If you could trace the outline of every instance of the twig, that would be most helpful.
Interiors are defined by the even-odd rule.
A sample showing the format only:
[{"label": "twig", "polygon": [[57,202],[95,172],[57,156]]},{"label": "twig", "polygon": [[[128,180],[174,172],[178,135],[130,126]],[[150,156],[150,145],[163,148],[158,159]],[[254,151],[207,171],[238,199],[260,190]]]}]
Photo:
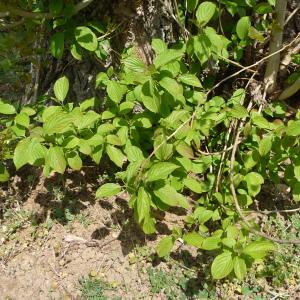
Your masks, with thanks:
[{"label": "twig", "polygon": [[235,157],[238,147],[238,141],[241,133],[241,129],[243,124],[243,122],[241,122],[235,138],[234,145],[231,156],[230,165],[230,188],[236,210],[238,214],[242,220],[251,232],[259,236],[271,241],[281,244],[300,244],[300,240],[286,240],[282,239],[274,238],[266,234],[255,229],[254,229],[245,216],[238,202],[238,201],[234,185],[234,177],[233,179],[234,172],[233,168],[234,170]]},{"label": "twig", "polygon": [[[275,10],[276,18],[275,22],[272,27],[271,39],[269,47],[269,53],[274,53],[282,47],[283,32],[284,26],[285,16],[286,12],[287,0],[276,0]],[[267,87],[266,90],[268,94],[272,93],[276,87],[276,81],[280,63],[280,53],[277,53],[271,57],[268,62],[267,65],[264,78],[264,82]]]},{"label": "twig", "polygon": [[287,18],[285,21],[285,24],[283,25],[287,25],[288,23],[298,11],[300,8],[300,4],[298,4],[298,5],[293,11]]},{"label": "twig", "polygon": [[280,95],[278,99],[279,100],[285,100],[290,97],[297,93],[300,89],[300,76],[294,83],[286,88]]}]

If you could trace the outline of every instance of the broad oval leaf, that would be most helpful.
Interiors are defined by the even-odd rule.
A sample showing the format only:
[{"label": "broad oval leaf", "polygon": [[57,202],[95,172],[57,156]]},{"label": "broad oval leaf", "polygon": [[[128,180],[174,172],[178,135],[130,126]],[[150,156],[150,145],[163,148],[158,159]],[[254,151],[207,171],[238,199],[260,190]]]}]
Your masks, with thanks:
[{"label": "broad oval leaf", "polygon": [[78,28],[77,26],[74,32],[75,38],[79,45],[89,51],[95,51],[98,47],[98,41],[96,36],[90,28],[83,26],[79,26]]},{"label": "broad oval leaf", "polygon": [[214,15],[217,7],[216,6],[215,4],[211,2],[205,1],[200,4],[196,12],[196,17],[200,25],[203,26],[207,24],[211,19]]},{"label": "broad oval leaf", "polygon": [[199,79],[194,75],[192,74],[183,74],[178,77],[178,80],[188,85],[196,87],[202,87],[202,86]]},{"label": "broad oval leaf", "polygon": [[138,191],[138,193],[135,204],[136,209],[137,217],[138,222],[140,223],[146,218],[150,216],[150,212],[151,198],[150,194],[146,191],[144,187],[140,187]]},{"label": "broad oval leaf", "polygon": [[214,279],[221,279],[225,277],[230,274],[233,269],[234,266],[231,252],[223,252],[223,253],[217,256],[214,260],[211,266],[211,270],[212,276]]},{"label": "broad oval leaf", "polygon": [[14,106],[9,104],[0,102],[0,114],[4,114],[8,115],[15,114],[16,112],[16,110]]},{"label": "broad oval leaf", "polygon": [[54,146],[54,147],[49,148],[47,153],[46,160],[46,164],[50,166],[53,170],[61,174],[62,174],[65,172],[66,166],[66,161],[63,150],[62,148],[58,146]]},{"label": "broad oval leaf", "polygon": [[234,259],[234,271],[236,276],[239,280],[243,280],[247,272],[247,267],[244,259],[241,258],[237,256]]},{"label": "broad oval leaf", "polygon": [[273,137],[270,135],[263,137],[261,141],[259,143],[259,153],[261,156],[265,156],[266,155],[271,151],[272,145],[272,141]]},{"label": "broad oval leaf", "polygon": [[266,254],[270,251],[274,251],[276,248],[274,244],[270,241],[256,241],[252,242],[243,249],[243,253],[250,256],[255,259],[260,259],[266,256]]},{"label": "broad oval leaf", "polygon": [[126,93],[127,89],[127,87],[123,85],[116,81],[112,80],[107,83],[107,92],[110,99],[116,103],[119,103],[122,99],[123,95]]},{"label": "broad oval leaf", "polygon": [[175,169],[179,168],[179,166],[169,162],[159,162],[155,164],[147,171],[147,172],[145,176],[147,181],[150,182],[158,180],[166,179]]},{"label": "broad oval leaf", "polygon": [[156,249],[157,253],[159,257],[164,257],[170,254],[174,245],[175,239],[171,236],[167,236],[160,240],[160,241]]},{"label": "broad oval leaf", "polygon": [[287,127],[286,130],[286,134],[289,136],[299,136],[300,134],[300,120],[298,120],[296,121],[290,122]]},{"label": "broad oval leaf", "polygon": [[236,27],[236,31],[239,38],[242,40],[246,39],[248,35],[250,27],[251,27],[251,22],[249,17],[247,16],[243,16],[238,22]]},{"label": "broad oval leaf", "polygon": [[99,187],[96,192],[96,197],[98,198],[102,198],[111,197],[116,195],[121,192],[121,188],[120,185],[113,183],[106,183]]},{"label": "broad oval leaf", "polygon": [[64,49],[64,32],[57,32],[51,37],[50,44],[50,51],[53,57],[54,57],[57,59],[61,59],[63,55]]},{"label": "broad oval leaf", "polygon": [[177,192],[173,187],[169,185],[166,185],[154,191],[155,196],[156,196],[164,203],[170,206],[179,206],[187,209],[189,205],[188,204],[187,199],[182,195]]},{"label": "broad oval leaf", "polygon": [[205,250],[212,250],[219,249],[221,246],[221,238],[217,236],[213,236],[205,238],[202,244],[201,248]]},{"label": "broad oval leaf", "polygon": [[65,76],[63,76],[56,81],[54,85],[54,92],[55,96],[58,101],[63,102],[65,99],[69,90],[69,81],[67,77]]},{"label": "broad oval leaf", "polygon": [[184,234],[183,239],[188,245],[194,246],[201,249],[202,243],[204,239],[199,233],[195,232],[191,232],[191,233]]},{"label": "broad oval leaf", "polygon": [[117,166],[121,168],[123,164],[127,159],[126,157],[121,150],[117,148],[110,145],[107,145],[106,150],[109,157],[111,161],[113,161]]}]

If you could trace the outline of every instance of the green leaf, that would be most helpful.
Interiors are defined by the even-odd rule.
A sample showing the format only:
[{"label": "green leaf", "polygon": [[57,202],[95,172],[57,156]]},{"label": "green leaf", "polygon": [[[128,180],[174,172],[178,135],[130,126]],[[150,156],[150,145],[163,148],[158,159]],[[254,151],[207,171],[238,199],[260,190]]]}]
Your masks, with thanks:
[{"label": "green leaf", "polygon": [[121,168],[124,163],[127,159],[126,157],[121,150],[110,145],[107,145],[106,147],[106,151],[111,161],[113,161],[117,166]]},{"label": "green leaf", "polygon": [[174,99],[177,99],[182,102],[184,101],[183,90],[183,89],[182,85],[178,84],[179,83],[175,80],[169,77],[165,77],[161,79],[159,83],[164,89],[174,97]]},{"label": "green leaf", "polygon": [[33,108],[26,106],[22,108],[20,112],[21,113],[23,113],[29,116],[32,116],[36,114],[36,112]]},{"label": "green leaf", "polygon": [[110,99],[116,103],[119,103],[122,99],[123,95],[126,93],[127,89],[128,88],[124,85],[123,85],[116,81],[112,80],[107,83],[107,92]]},{"label": "green leaf", "polygon": [[24,127],[28,128],[30,124],[30,119],[28,115],[24,113],[22,113],[18,114],[15,118],[15,120],[16,124],[20,125]]},{"label": "green leaf", "polygon": [[204,239],[199,233],[195,232],[191,232],[183,235],[183,239],[186,243],[186,244],[197,247],[197,248],[201,248],[202,244],[202,243]]},{"label": "green leaf", "polygon": [[244,16],[238,21],[236,27],[236,31],[238,36],[241,40],[245,40],[248,36],[249,30],[251,26],[251,22],[249,17],[248,16]]},{"label": "green leaf", "polygon": [[202,87],[200,80],[194,75],[192,74],[183,74],[178,77],[178,80],[188,85],[196,87]]},{"label": "green leaf", "polygon": [[158,69],[163,66],[173,61],[178,60],[183,56],[183,52],[179,50],[178,50],[169,49],[162,52],[155,58],[153,63],[154,63],[156,69]]},{"label": "green leaf", "polygon": [[74,120],[73,116],[69,114],[64,112],[59,112],[61,113],[54,114],[51,118],[47,118],[47,121],[43,124],[44,132],[49,135],[56,133],[62,133],[67,131],[70,130],[72,124]]},{"label": "green leaf", "polygon": [[272,141],[273,137],[270,135],[263,137],[261,141],[260,139],[259,146],[259,152],[261,156],[265,156],[266,155],[271,151],[272,145]]},{"label": "green leaf", "polygon": [[181,155],[184,157],[192,159],[194,158],[194,154],[193,150],[189,145],[182,141],[176,146],[176,151]]},{"label": "green leaf", "polygon": [[160,96],[155,86],[154,86],[152,81],[148,81],[143,84],[140,96],[141,96],[141,100],[145,107],[152,112],[157,113],[159,113],[160,112],[161,102]]},{"label": "green leaf", "polygon": [[217,236],[213,236],[205,238],[202,244],[201,248],[205,250],[212,250],[219,249],[221,246],[221,238]]},{"label": "green leaf", "polygon": [[230,274],[233,269],[234,266],[232,258],[232,253],[230,252],[223,252],[223,253],[217,256],[214,260],[211,266],[211,270],[212,276],[214,279],[221,279],[225,277]]},{"label": "green leaf", "polygon": [[49,148],[47,153],[46,162],[53,170],[61,174],[62,174],[65,172],[66,166],[66,161],[63,150],[62,148],[58,146],[54,146],[54,147]]},{"label": "green leaf", "polygon": [[196,12],[196,17],[201,27],[207,24],[211,19],[214,15],[217,7],[216,6],[215,4],[211,2],[205,1],[200,4]]},{"label": "green leaf", "polygon": [[199,182],[199,181],[193,178],[189,177],[188,177],[183,180],[183,184],[192,191],[196,193],[200,194],[207,191],[206,187],[205,189],[205,184],[203,182]]},{"label": "green leaf", "polygon": [[182,207],[187,209],[189,206],[187,201],[185,197],[177,192],[173,187],[169,185],[166,185],[154,191],[155,196],[157,196],[161,201],[169,206],[177,206]]},{"label": "green leaf", "polygon": [[267,252],[272,251],[274,251],[276,248],[274,244],[270,241],[254,241],[248,245],[243,249],[243,253],[250,256],[255,259],[260,259],[266,256]]},{"label": "green leaf", "polygon": [[74,32],[75,38],[79,45],[85,49],[89,51],[95,51],[98,47],[98,41],[96,36],[93,32],[92,30],[87,27],[83,26],[79,26],[78,28],[77,26]]},{"label": "green leaf", "polygon": [[114,196],[121,192],[121,188],[120,185],[113,183],[106,183],[99,187],[96,192],[96,197],[99,198],[105,198]]},{"label": "green leaf", "polygon": [[198,4],[199,0],[187,0],[187,8],[190,13],[192,13],[196,8]]},{"label": "green leaf", "polygon": [[260,128],[263,129],[270,129],[270,125],[268,121],[264,117],[257,115],[256,115],[251,118],[253,123],[254,124]]},{"label": "green leaf", "polygon": [[236,276],[239,280],[243,280],[247,272],[247,267],[244,259],[240,258],[241,257],[235,256],[233,261],[234,263],[234,271]]},{"label": "green leaf", "polygon": [[27,151],[22,155],[26,156],[28,161],[26,161],[32,165],[36,165],[40,166],[44,162],[47,152],[47,150],[45,146],[44,146],[40,143],[38,138],[32,138],[28,146]]},{"label": "green leaf", "polygon": [[62,107],[60,106],[50,106],[45,108],[42,114],[42,120],[43,122],[47,122],[50,118],[58,113],[62,112]]},{"label": "green leaf", "polygon": [[80,48],[80,47],[76,42],[70,45],[70,51],[72,55],[75,59],[80,60],[78,61],[82,60],[82,48]]},{"label": "green leaf", "polygon": [[78,124],[78,128],[79,130],[90,127],[92,125],[98,120],[99,120],[101,116],[97,113],[93,111],[88,111],[80,120]]},{"label": "green leaf", "polygon": [[166,179],[175,169],[179,168],[179,166],[169,162],[159,162],[155,164],[146,172],[146,181],[150,182],[158,180]]},{"label": "green leaf", "polygon": [[122,60],[122,62],[126,68],[132,71],[141,73],[144,72],[145,72],[146,68],[145,64],[139,58],[132,56],[131,56]]},{"label": "green leaf", "polygon": [[237,104],[232,108],[231,108],[229,112],[230,116],[241,119],[246,117],[248,116],[248,112],[246,108],[239,104]]},{"label": "green leaf", "polygon": [[28,139],[21,140],[17,145],[15,149],[14,154],[13,160],[17,170],[21,168],[23,166],[28,163],[28,149],[31,142],[31,140],[27,138]]},{"label": "green leaf", "polygon": [[174,239],[172,236],[167,236],[160,240],[156,249],[157,252],[159,257],[164,257],[170,254],[174,245],[175,240]]},{"label": "green leaf", "polygon": [[148,217],[144,219],[142,226],[142,228],[145,234],[152,234],[156,232],[155,225],[155,219],[151,217]]},{"label": "green leaf", "polygon": [[56,81],[54,85],[54,92],[55,96],[58,101],[63,102],[65,99],[68,93],[69,89],[69,81],[67,77],[65,76],[63,76]]},{"label": "green leaf", "polygon": [[265,14],[272,13],[273,11],[273,9],[269,3],[265,2],[264,3],[260,3],[255,6],[255,12],[259,14]]},{"label": "green leaf", "polygon": [[138,217],[137,220],[140,224],[145,218],[149,217],[150,213],[151,198],[150,194],[146,191],[144,187],[140,187],[138,191],[138,195],[135,203],[136,207],[136,212]]},{"label": "green leaf", "polygon": [[258,173],[254,172],[250,172],[244,177],[244,181],[246,181],[249,195],[251,196],[255,196],[260,192],[261,186],[264,182],[264,178]]},{"label": "green leaf", "polygon": [[[289,122],[287,127],[286,130],[286,135],[291,136],[299,136],[300,134],[300,120],[296,120],[298,121],[291,121]],[[0,112],[1,110],[1,109],[0,107]],[[1,103],[0,106],[1,107]]]},{"label": "green leaf", "polygon": [[144,157],[143,153],[140,148],[139,148],[135,146],[128,146],[127,148],[126,146],[125,152],[127,155],[129,161],[131,162],[140,161],[144,159]]},{"label": "green leaf", "polygon": [[54,57],[57,59],[61,59],[63,55],[64,49],[64,32],[57,32],[51,37],[50,44],[50,51],[53,57]]},{"label": "green leaf", "polygon": [[8,115],[15,114],[16,112],[15,107],[12,105],[5,103],[0,102],[0,114],[4,114]]},{"label": "green leaf", "polygon": [[10,176],[10,175],[7,170],[5,166],[0,162],[0,182],[7,182],[9,180]]},{"label": "green leaf", "polygon": [[63,7],[63,0],[51,0],[49,3],[49,9],[50,13],[54,15],[58,15],[61,11]]},{"label": "green leaf", "polygon": [[82,167],[82,161],[78,153],[74,151],[72,151],[66,155],[68,164],[73,170],[80,170]]},{"label": "green leaf", "polygon": [[153,39],[151,44],[152,48],[155,52],[157,55],[161,53],[162,53],[167,50],[167,46],[165,42],[163,40],[159,39]]},{"label": "green leaf", "polygon": [[173,152],[173,145],[165,142],[164,143],[165,139],[163,136],[160,136],[155,139],[154,144],[155,156],[160,160],[166,160],[170,158]]}]

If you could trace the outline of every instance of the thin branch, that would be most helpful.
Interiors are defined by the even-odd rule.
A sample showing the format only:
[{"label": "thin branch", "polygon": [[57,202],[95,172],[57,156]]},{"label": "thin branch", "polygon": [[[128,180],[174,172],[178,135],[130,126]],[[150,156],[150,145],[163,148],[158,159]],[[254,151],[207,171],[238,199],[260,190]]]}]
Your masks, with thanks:
[{"label": "thin branch", "polygon": [[300,89],[300,76],[294,83],[286,88],[280,95],[278,99],[279,100],[285,100],[297,93]]},{"label": "thin branch", "polygon": [[287,25],[288,23],[298,11],[299,9],[300,11],[300,4],[298,4],[298,5],[293,11],[287,18],[285,21],[285,24],[283,25]]},{"label": "thin branch", "polygon": [[[272,28],[270,45],[269,46],[269,53],[274,53],[282,48],[283,33],[285,17],[286,12],[287,0],[277,0],[275,7],[276,18]],[[266,69],[264,78],[264,82],[267,87],[266,90],[268,94],[272,93],[276,89],[277,76],[279,68],[280,62],[280,53],[276,53],[276,55],[273,55],[268,61]]]},{"label": "thin branch", "polygon": [[242,129],[243,122],[241,122],[241,125],[237,132],[235,139],[233,150],[231,155],[230,166],[230,188],[236,210],[238,214],[244,223],[252,233],[271,241],[281,244],[300,244],[300,240],[286,240],[282,239],[274,238],[268,235],[253,228],[251,224],[247,219],[244,214],[239,204],[236,193],[234,185],[234,169],[235,157],[238,147],[238,143],[241,132],[241,127]]}]

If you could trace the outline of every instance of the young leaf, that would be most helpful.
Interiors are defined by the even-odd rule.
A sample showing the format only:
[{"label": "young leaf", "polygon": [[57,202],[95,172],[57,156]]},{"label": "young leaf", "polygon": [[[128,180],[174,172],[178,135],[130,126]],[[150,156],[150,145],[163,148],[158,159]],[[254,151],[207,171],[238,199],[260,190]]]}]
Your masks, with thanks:
[{"label": "young leaf", "polygon": [[77,26],[74,32],[75,38],[79,45],[89,51],[95,51],[98,47],[98,41],[96,36],[90,28],[83,26],[79,26],[78,28]]},{"label": "young leaf", "polygon": [[28,137],[27,139],[21,140],[17,145],[15,149],[14,154],[13,160],[16,167],[16,169],[20,169],[23,166],[28,163],[28,149],[31,142],[31,141]]},{"label": "young leaf", "polygon": [[178,50],[169,49],[162,52],[155,58],[153,63],[154,63],[156,69],[158,69],[163,66],[175,60],[179,60],[183,55],[183,52]]},{"label": "young leaf", "polygon": [[4,114],[8,115],[15,114],[16,112],[15,107],[12,105],[5,103],[0,102],[0,114]]},{"label": "young leaf", "polygon": [[211,19],[214,15],[216,10],[216,6],[215,4],[211,2],[205,1],[200,4],[196,12],[196,17],[201,27],[207,24]]},{"label": "young leaf", "polygon": [[160,240],[160,241],[156,249],[159,257],[164,257],[170,254],[174,245],[175,240],[174,239],[172,236],[167,236]]},{"label": "young leaf", "polygon": [[202,244],[201,248],[205,250],[212,250],[219,249],[221,246],[221,238],[217,236],[213,236],[205,238]]},{"label": "young leaf", "polygon": [[15,118],[15,120],[16,124],[20,125],[26,128],[28,128],[30,123],[30,119],[28,115],[24,113],[22,113],[18,114]]},{"label": "young leaf", "polygon": [[155,113],[159,113],[160,111],[161,102],[160,95],[156,89],[156,87],[154,86],[152,81],[148,81],[144,83],[141,90],[141,95],[140,93],[141,100],[145,107],[150,110],[150,111]]},{"label": "young leaf", "polygon": [[254,172],[250,172],[244,177],[244,181],[246,181],[249,195],[251,196],[255,196],[260,192],[261,186],[264,182],[264,178],[258,173]]},{"label": "young leaf", "polygon": [[96,193],[96,197],[99,198],[105,198],[114,196],[121,192],[121,188],[120,185],[112,183],[106,183],[108,184],[104,184],[97,189]]},{"label": "young leaf", "polygon": [[149,216],[150,217],[145,218],[142,225],[142,228],[145,234],[151,234],[155,233],[156,229],[155,228],[155,219]]},{"label": "young leaf", "polygon": [[274,244],[270,241],[256,241],[252,242],[243,249],[243,253],[250,256],[255,259],[260,259],[266,256],[267,252],[272,251],[273,251],[276,249]]},{"label": "young leaf", "polygon": [[232,253],[230,252],[223,252],[223,253],[217,256],[214,260],[211,266],[211,270],[212,276],[214,279],[221,279],[225,277],[230,274],[233,269],[234,265],[233,264]]},{"label": "young leaf", "polygon": [[169,93],[175,98],[173,99],[177,99],[182,102],[184,101],[183,90],[183,89],[182,85],[178,84],[179,83],[175,80],[169,77],[164,77],[160,80],[159,84]]},{"label": "young leaf", "polygon": [[147,171],[146,175],[146,179],[148,182],[165,179],[176,169],[180,167],[170,162],[159,162],[155,164]]},{"label": "young leaf", "polygon": [[261,156],[265,156],[266,155],[271,151],[272,145],[272,141],[273,137],[270,135],[263,137],[261,141],[259,143],[259,152]]},{"label": "young leaf", "polygon": [[0,164],[0,182],[7,182],[9,180],[10,176],[5,166],[1,163]]},{"label": "young leaf", "polygon": [[66,155],[68,164],[73,170],[80,170],[82,167],[82,161],[78,153],[74,151],[72,151]]},{"label": "young leaf", "polygon": [[56,81],[54,85],[54,92],[55,96],[58,101],[63,102],[65,99],[69,90],[69,81],[67,77],[65,76],[63,76]]},{"label": "young leaf", "polygon": [[50,44],[50,51],[53,57],[54,57],[57,59],[61,59],[63,55],[64,49],[64,32],[57,32],[51,37]]},{"label": "young leaf", "polygon": [[233,261],[234,263],[234,271],[236,276],[239,280],[243,280],[247,272],[247,268],[246,265],[245,260],[237,256],[235,256]]},{"label": "young leaf", "polygon": [[177,192],[173,187],[169,185],[166,185],[156,190],[154,190],[154,193],[161,201],[169,206],[179,206],[187,209],[189,205],[185,197]]},{"label": "young leaf", "polygon": [[160,39],[153,39],[151,45],[152,49],[154,50],[157,55],[167,50],[167,46],[165,42]]},{"label": "young leaf", "polygon": [[126,93],[127,89],[127,87],[126,86],[119,83],[116,81],[112,80],[107,83],[107,92],[110,99],[116,103],[119,103],[122,99],[123,95]]},{"label": "young leaf", "polygon": [[144,157],[143,153],[140,148],[139,148],[136,146],[128,146],[127,148],[126,146],[125,152],[127,155],[129,161],[131,162],[140,161],[144,159]]},{"label": "young leaf", "polygon": [[202,87],[202,86],[199,79],[194,75],[192,74],[183,74],[178,77],[178,80],[188,85],[196,87]]},{"label": "young leaf", "polygon": [[183,180],[183,184],[192,191],[196,193],[200,194],[204,192],[206,192],[207,188],[206,190],[204,183],[203,185],[203,182],[200,182],[194,178],[188,177]]},{"label": "young leaf", "polygon": [[123,164],[127,159],[126,157],[121,150],[110,145],[107,145],[106,150],[109,157],[111,161],[113,161],[117,166],[121,168]]},{"label": "young leaf", "polygon": [[140,223],[146,218],[150,215],[150,210],[151,198],[150,194],[146,191],[144,187],[140,187],[139,189],[137,198],[135,203],[136,207],[137,216],[138,216],[137,221]]},{"label": "young leaf", "polygon": [[245,40],[248,36],[249,30],[251,26],[251,22],[249,17],[248,16],[244,16],[237,22],[236,31],[238,36],[241,40]]},{"label": "young leaf", "polygon": [[202,243],[204,239],[199,233],[195,232],[191,232],[191,233],[184,234],[183,239],[188,245],[194,246],[201,249]]},{"label": "young leaf", "polygon": [[291,136],[299,136],[300,134],[300,120],[295,121],[289,122],[289,123],[286,129],[286,135]]},{"label": "young leaf", "polygon": [[61,174],[62,174],[65,172],[66,166],[66,160],[62,148],[57,146],[55,146],[48,149],[46,160],[50,167],[55,171]]}]

